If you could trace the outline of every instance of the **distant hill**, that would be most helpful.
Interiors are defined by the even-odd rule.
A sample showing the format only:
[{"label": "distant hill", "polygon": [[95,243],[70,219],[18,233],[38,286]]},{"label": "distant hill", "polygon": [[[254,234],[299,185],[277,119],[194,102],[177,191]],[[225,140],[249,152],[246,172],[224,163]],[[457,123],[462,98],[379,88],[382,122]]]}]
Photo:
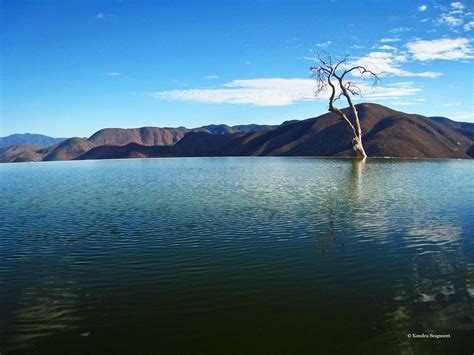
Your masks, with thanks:
[{"label": "distant hill", "polygon": [[45,156],[37,152],[41,147],[24,144],[18,144],[20,145],[9,146],[0,148],[0,162],[26,162],[39,161],[43,160],[44,157]]},{"label": "distant hill", "polygon": [[88,140],[96,145],[126,145],[130,143],[136,143],[142,145],[152,146],[157,145],[172,145],[178,141],[187,133],[192,130],[182,127],[176,128],[141,127],[143,128],[130,129],[112,128],[108,128],[100,130],[94,134]]},{"label": "distant hill", "polygon": [[110,128],[102,129],[91,136],[88,140],[97,145],[126,145],[132,143],[148,146],[165,146],[174,144],[184,137],[184,135],[190,132],[206,132],[214,134],[222,135],[246,132],[253,132],[263,130],[273,129],[278,126],[260,125],[253,124],[249,125],[230,126],[223,124],[211,125],[190,129],[184,127],[172,128],[146,127],[132,129]]},{"label": "distant hill", "polygon": [[4,137],[0,137],[0,147],[6,147],[16,145],[29,145],[39,147],[46,147],[62,142],[67,138],[55,138],[39,134],[33,134],[27,133],[25,134],[15,134]]},{"label": "distant hill", "polygon": [[72,160],[81,155],[87,152],[91,149],[96,146],[94,143],[82,138],[74,137],[75,138],[70,138],[62,142],[51,147],[45,148],[37,151],[37,153],[41,154],[44,156],[43,160],[46,161]]},{"label": "distant hill", "polygon": [[470,138],[474,140],[474,124],[471,123],[461,122],[454,121],[450,119],[445,117],[441,117],[437,116],[438,117],[429,117],[432,119],[436,121],[444,124],[454,129],[463,134],[467,134]]},{"label": "distant hill", "polygon": [[[240,126],[212,125],[191,129],[183,128],[164,128],[148,127],[133,129],[102,129],[88,139],[72,138],[46,148],[41,148],[23,145],[0,150],[0,162],[34,161],[45,160],[100,159],[148,157],[199,156],[354,156],[351,143],[351,137],[345,124],[334,113],[327,113],[318,117],[299,121],[287,121],[278,126],[244,125]],[[428,117],[400,112],[377,104],[358,104],[357,108],[361,122],[364,145],[369,157],[440,158],[474,158],[474,124],[457,122],[441,117]]]},{"label": "distant hill", "polygon": [[49,161],[72,160],[87,152],[95,146],[93,143],[81,138],[71,138],[49,147],[41,147],[24,144],[0,148],[0,162],[18,162],[41,161]]}]

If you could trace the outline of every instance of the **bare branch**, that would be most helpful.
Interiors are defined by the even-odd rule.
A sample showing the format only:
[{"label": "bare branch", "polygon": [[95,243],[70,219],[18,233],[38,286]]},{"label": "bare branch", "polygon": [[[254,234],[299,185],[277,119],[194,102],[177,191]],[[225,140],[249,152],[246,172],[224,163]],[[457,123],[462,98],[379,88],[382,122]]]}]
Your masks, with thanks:
[{"label": "bare branch", "polygon": [[363,66],[358,65],[345,70],[341,76],[341,79],[344,79],[345,75],[355,70],[359,71],[359,73],[363,78],[365,74],[369,74],[371,78],[372,78],[378,81],[380,78],[379,79],[380,72],[379,74],[375,73],[372,71],[367,69]]},{"label": "bare branch", "polygon": [[345,86],[348,92],[350,92],[352,95],[359,96],[361,95],[361,91],[360,89],[354,82],[350,81],[346,83]]},{"label": "bare branch", "polygon": [[345,57],[336,64],[334,68],[334,73],[336,77],[337,74],[337,70],[339,66],[347,61],[348,57],[347,54]]}]

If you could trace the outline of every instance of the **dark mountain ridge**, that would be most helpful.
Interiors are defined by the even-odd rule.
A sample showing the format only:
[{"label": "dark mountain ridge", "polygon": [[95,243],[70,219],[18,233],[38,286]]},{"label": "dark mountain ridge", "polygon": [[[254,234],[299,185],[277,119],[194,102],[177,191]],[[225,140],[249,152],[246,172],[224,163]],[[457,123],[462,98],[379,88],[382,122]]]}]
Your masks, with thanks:
[{"label": "dark mountain ridge", "polygon": [[[466,153],[473,143],[468,130],[458,130],[427,117],[399,112],[380,105],[372,104],[358,104],[357,108],[360,116],[365,148],[369,156],[388,157],[435,158],[470,158]],[[233,141],[226,150],[226,154],[233,155],[269,155],[354,156],[351,145],[351,137],[345,125],[335,114],[328,113],[321,116],[283,126],[271,131],[263,132],[258,132],[240,137]],[[471,128],[474,124],[468,124]]]},{"label": "dark mountain ridge", "polygon": [[[194,129],[145,127],[137,129],[106,129],[99,131],[88,139],[72,138],[48,148],[38,149],[23,147],[17,157],[14,151],[0,151],[0,161],[26,161],[30,156],[32,160],[100,159],[154,157],[229,156],[354,156],[351,144],[351,137],[345,124],[333,113],[327,113],[318,117],[299,121],[287,121],[279,126],[269,126],[247,125],[243,126],[211,125]],[[358,104],[357,108],[360,117],[365,148],[370,157],[437,158],[451,158],[468,159],[474,157],[473,138],[474,124],[457,122],[444,118],[434,118],[400,112],[377,104]]]}]

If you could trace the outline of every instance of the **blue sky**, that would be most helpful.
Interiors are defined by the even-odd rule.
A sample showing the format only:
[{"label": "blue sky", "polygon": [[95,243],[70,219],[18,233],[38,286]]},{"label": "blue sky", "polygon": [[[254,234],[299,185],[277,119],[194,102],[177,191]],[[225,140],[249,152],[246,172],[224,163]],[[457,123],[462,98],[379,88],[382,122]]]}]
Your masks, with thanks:
[{"label": "blue sky", "polygon": [[457,120],[474,122],[473,67],[474,1],[303,1],[299,0],[205,1],[74,1],[40,1],[2,0],[1,5],[1,50],[0,135],[29,132],[58,136],[89,136],[103,127],[179,126],[194,127],[212,123],[240,124],[249,123],[276,124],[291,119],[302,119],[319,115],[327,111],[327,99],[313,96],[314,83],[308,70],[317,52],[327,51],[337,58],[349,53],[351,62],[362,64],[377,72],[383,72],[381,82],[376,89],[366,86],[360,101],[375,102],[403,111],[429,115],[443,115]]}]

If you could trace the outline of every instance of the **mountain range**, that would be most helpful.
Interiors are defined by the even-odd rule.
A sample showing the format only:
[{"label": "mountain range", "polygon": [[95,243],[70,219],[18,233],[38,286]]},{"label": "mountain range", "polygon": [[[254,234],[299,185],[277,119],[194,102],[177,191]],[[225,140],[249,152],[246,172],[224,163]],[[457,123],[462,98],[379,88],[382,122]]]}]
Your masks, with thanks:
[{"label": "mountain range", "polygon": [[[351,137],[344,123],[334,113],[327,113],[320,116],[300,121],[287,121],[278,126],[254,125],[229,126],[225,125],[212,125],[189,129],[183,127],[173,128],[146,127],[133,129],[106,128],[97,132],[87,139],[79,138],[71,138],[46,148],[25,144],[0,148],[0,162],[68,160],[162,157],[223,156],[354,156],[351,146]],[[436,158],[455,158],[466,159],[474,157],[474,124],[453,121],[443,117],[426,117],[421,115],[404,113],[376,104],[358,104],[357,108],[361,123],[365,149],[369,157]]]},{"label": "mountain range", "polygon": [[27,144],[40,147],[46,147],[62,142],[68,138],[55,138],[44,135],[38,134],[34,134],[26,133],[24,134],[13,134],[6,137],[0,137],[0,147],[6,147],[23,144]]}]

